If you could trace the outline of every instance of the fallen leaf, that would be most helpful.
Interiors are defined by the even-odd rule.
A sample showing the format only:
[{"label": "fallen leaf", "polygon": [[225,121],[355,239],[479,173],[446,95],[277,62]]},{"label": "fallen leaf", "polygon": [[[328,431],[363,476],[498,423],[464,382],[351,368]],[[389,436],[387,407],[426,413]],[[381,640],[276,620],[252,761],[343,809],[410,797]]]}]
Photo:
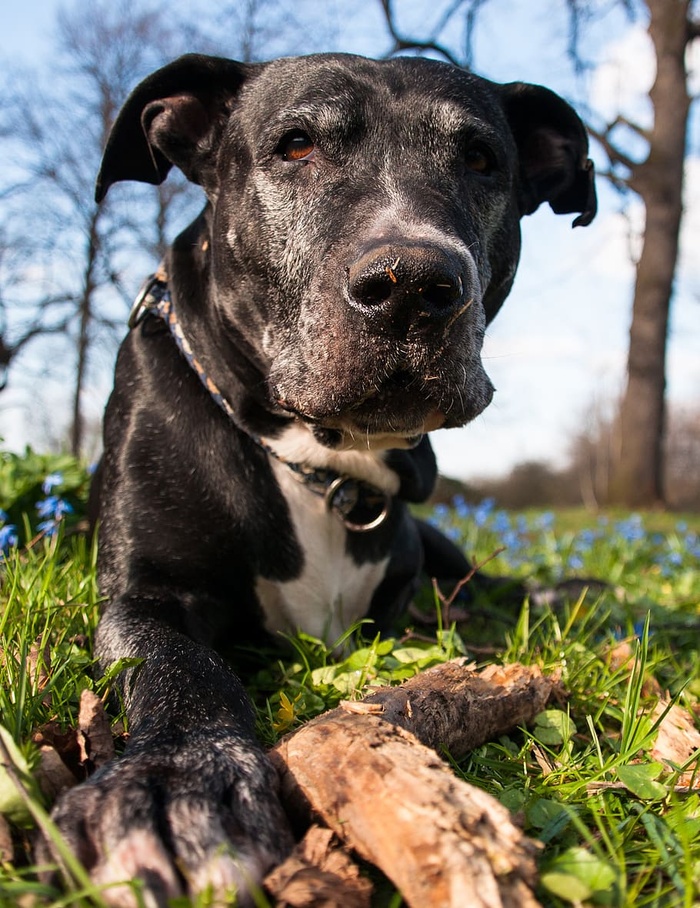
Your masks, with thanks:
[{"label": "fallen leaf", "polygon": [[34,774],[40,788],[51,804],[55,801],[62,792],[76,785],[79,781],[63,761],[54,747],[45,744],[40,747],[40,761]]},{"label": "fallen leaf", "polygon": [[82,781],[86,778],[85,768],[82,764],[77,737],[77,732],[75,728],[62,729],[58,722],[51,721],[36,729],[32,735],[32,741],[40,749],[45,746],[52,748],[57,754],[77,781]]},{"label": "fallen leaf", "polygon": [[[45,644],[43,636],[38,636],[32,645],[27,656],[27,672],[30,679],[35,680],[38,692],[43,692],[49,680],[51,668],[50,649],[48,642]],[[42,704],[48,708],[51,706],[51,692],[49,689],[42,698]]]},{"label": "fallen leaf", "polygon": [[89,763],[94,771],[114,759],[115,753],[111,727],[100,698],[89,689],[84,689],[81,694],[79,707],[77,739],[83,765]]},{"label": "fallen leaf", "polygon": [[2,815],[0,815],[0,863],[12,862],[14,853],[11,831],[9,825]]},{"label": "fallen leaf", "polygon": [[686,765],[693,757],[693,764],[679,776],[678,782],[696,789],[700,787],[700,732],[697,730],[693,716],[686,710],[676,704],[669,707],[669,700],[661,699],[652,713],[652,718],[656,720],[668,710],[660,723],[657,736],[651,751],[652,759],[674,766]]}]

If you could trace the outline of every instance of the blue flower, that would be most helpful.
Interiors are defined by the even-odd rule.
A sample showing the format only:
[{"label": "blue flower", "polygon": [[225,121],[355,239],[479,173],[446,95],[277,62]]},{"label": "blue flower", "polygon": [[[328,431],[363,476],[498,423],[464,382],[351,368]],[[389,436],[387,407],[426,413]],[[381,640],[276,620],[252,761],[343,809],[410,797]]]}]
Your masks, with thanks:
[{"label": "blue flower", "polygon": [[66,501],[54,495],[36,503],[37,514],[41,518],[48,519],[59,520],[65,515],[73,512],[72,506]]},{"label": "blue flower", "polygon": [[589,529],[584,529],[579,534],[575,542],[577,550],[580,552],[587,552],[591,550],[595,541],[599,538],[599,534],[595,530]]},{"label": "blue flower", "polygon": [[40,522],[37,526],[37,530],[47,536],[53,536],[58,528],[58,522],[54,520],[48,520]]},{"label": "blue flower", "polygon": [[60,499],[57,504],[54,516],[55,519],[58,520],[62,519],[67,514],[73,513],[73,508],[70,503],[62,499]]},{"label": "blue flower", "polygon": [[508,531],[511,526],[510,516],[505,510],[499,510],[494,514],[491,525],[492,530],[497,534],[502,534]]},{"label": "blue flower", "polygon": [[519,515],[516,519],[516,526],[518,532],[524,535],[528,533],[529,529],[527,517],[524,515]]},{"label": "blue flower", "polygon": [[641,516],[637,514],[632,514],[628,519],[617,523],[615,526],[616,531],[622,538],[625,542],[636,542],[640,541],[644,538],[645,534]]},{"label": "blue flower", "polygon": [[503,533],[501,540],[503,544],[510,553],[514,553],[521,550],[523,547],[523,540],[516,530],[510,529]]},{"label": "blue flower", "polygon": [[541,513],[537,519],[537,526],[541,529],[547,531],[553,529],[555,522],[555,514],[549,511]]},{"label": "blue flower", "polygon": [[5,553],[9,548],[17,546],[19,540],[15,525],[11,524],[6,524],[0,528],[0,550]]},{"label": "blue flower", "polygon": [[39,517],[44,519],[37,526],[38,530],[48,536],[52,536],[55,532],[59,523],[65,515],[72,513],[73,509],[69,502],[62,499],[57,496],[53,495],[37,503],[36,507]]},{"label": "blue flower", "polygon": [[443,531],[447,538],[456,543],[461,542],[462,538],[462,534],[460,529],[455,526],[450,526],[443,529]]},{"label": "blue flower", "polygon": [[45,495],[49,495],[54,488],[63,484],[64,478],[60,472],[53,472],[46,476],[42,484],[42,490]]},{"label": "blue flower", "polygon": [[474,522],[477,527],[483,527],[487,522],[495,506],[495,499],[491,498],[487,498],[482,501],[474,508],[473,513]]},{"label": "blue flower", "polygon": [[49,496],[44,500],[37,502],[36,507],[39,517],[44,518],[54,517],[60,499],[55,495],[53,496]]},{"label": "blue flower", "polygon": [[461,519],[465,519],[469,517],[471,513],[471,507],[465,500],[463,496],[459,495],[454,497],[452,504],[456,514]]}]

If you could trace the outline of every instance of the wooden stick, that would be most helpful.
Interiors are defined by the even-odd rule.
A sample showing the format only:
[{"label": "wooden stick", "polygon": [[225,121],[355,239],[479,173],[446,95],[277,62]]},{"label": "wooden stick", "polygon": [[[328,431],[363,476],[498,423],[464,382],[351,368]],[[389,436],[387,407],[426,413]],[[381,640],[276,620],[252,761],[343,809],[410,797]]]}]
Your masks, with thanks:
[{"label": "wooden stick", "polygon": [[382,719],[413,733],[424,745],[436,750],[445,749],[455,758],[460,758],[478,746],[530,721],[543,710],[552,692],[554,680],[543,677],[537,666],[526,666],[516,663],[501,667],[493,665],[478,673],[460,659],[420,673],[400,686],[383,688],[365,698],[361,703],[382,706]]},{"label": "wooden stick", "polygon": [[382,689],[361,702],[323,714],[280,742],[271,754],[281,772],[283,799],[292,815],[316,815],[364,859],[374,863],[394,882],[409,905],[418,908],[499,908],[533,908],[538,904],[533,895],[536,847],[512,822],[508,811],[487,793],[458,779],[431,748],[445,747],[458,756],[488,739],[533,718],[544,706],[553,686],[535,669],[514,665],[477,674],[464,664],[452,663],[426,671],[400,687]]}]

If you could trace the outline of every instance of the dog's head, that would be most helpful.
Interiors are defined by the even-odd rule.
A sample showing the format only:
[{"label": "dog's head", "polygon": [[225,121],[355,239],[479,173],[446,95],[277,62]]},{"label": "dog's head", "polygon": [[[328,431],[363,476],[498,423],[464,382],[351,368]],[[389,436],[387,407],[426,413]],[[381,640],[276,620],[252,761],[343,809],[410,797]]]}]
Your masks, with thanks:
[{"label": "dog's head", "polygon": [[373,61],[346,55],[322,55],[249,65],[190,54],[150,76],[129,97],[112,131],[98,182],[98,200],[115,181],[129,179],[160,184],[174,164],[205,190],[212,207],[206,261],[211,304],[218,309],[217,322],[253,345],[270,409],[305,420],[326,443],[344,436],[407,438],[435,428],[463,425],[486,407],[494,391],[480,361],[484,330],[511,289],[520,249],[519,219],[547,201],[556,213],[579,212],[574,224],[588,224],[595,214],[595,195],[584,127],[572,108],[547,88],[520,83],[498,85],[441,62],[413,58]]}]

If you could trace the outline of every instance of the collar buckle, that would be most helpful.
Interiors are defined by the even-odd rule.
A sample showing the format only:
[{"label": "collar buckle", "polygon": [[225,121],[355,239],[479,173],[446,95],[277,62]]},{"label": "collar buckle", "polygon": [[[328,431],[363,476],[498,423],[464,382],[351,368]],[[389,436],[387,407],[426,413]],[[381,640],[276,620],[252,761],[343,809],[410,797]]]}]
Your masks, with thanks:
[{"label": "collar buckle", "polygon": [[148,276],[141,286],[133,303],[128,319],[128,327],[132,329],[139,325],[147,315],[155,309],[168,291],[167,284],[158,273]]},{"label": "collar buckle", "polygon": [[391,505],[391,498],[386,492],[352,477],[341,475],[334,479],[325,490],[324,499],[328,511],[334,511],[346,528],[351,531],[360,533],[372,531],[381,525],[388,516]]}]

